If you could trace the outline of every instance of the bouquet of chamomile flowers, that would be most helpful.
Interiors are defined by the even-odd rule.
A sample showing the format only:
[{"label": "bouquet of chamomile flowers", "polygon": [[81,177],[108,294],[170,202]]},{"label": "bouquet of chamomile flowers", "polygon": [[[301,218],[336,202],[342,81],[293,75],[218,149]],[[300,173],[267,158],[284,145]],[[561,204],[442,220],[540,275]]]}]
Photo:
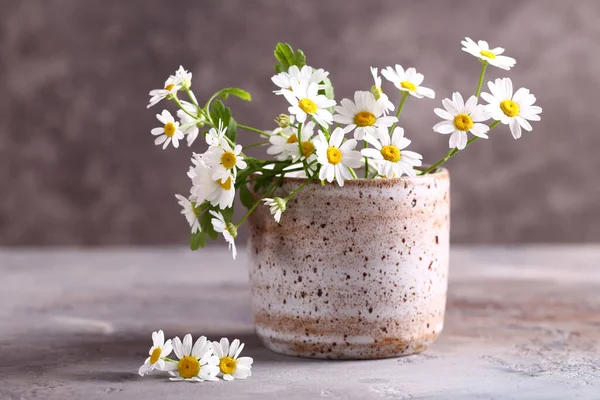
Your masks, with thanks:
[{"label": "bouquet of chamomile flowers", "polygon": [[[205,246],[207,237],[215,240],[222,233],[235,259],[237,229],[259,205],[269,207],[274,218],[279,224],[291,198],[312,181],[343,186],[346,179],[390,179],[403,176],[414,177],[436,172],[446,161],[478,139],[488,139],[490,131],[500,124],[507,125],[514,138],[520,138],[523,130],[532,131],[530,121],[539,121],[542,109],[534,104],[537,98],[526,88],[513,89],[511,78],[501,78],[487,83],[488,92],[482,92],[486,70],[490,65],[509,71],[516,63],[515,59],[503,55],[504,48],[491,48],[487,42],[466,38],[461,49],[479,59],[481,70],[474,95],[466,97],[457,92],[442,100],[442,107],[433,110],[442,120],[433,127],[434,132],[450,136],[448,153],[432,165],[422,167],[422,155],[408,149],[411,142],[398,122],[407,99],[434,99],[436,92],[424,86],[424,76],[414,68],[404,68],[398,64],[381,69],[371,67],[373,87],[356,91],[352,99],[335,100],[333,87],[327,71],[307,65],[305,54],[285,43],[278,43],[274,52],[277,63],[272,81],[276,87],[274,94],[289,105],[288,113],[275,117],[277,127],[272,130],[264,130],[240,124],[233,118],[232,111],[223,102],[233,96],[250,102],[251,94],[239,88],[225,88],[215,93],[204,102],[199,102],[191,89],[192,74],[181,67],[165,81],[164,88],[150,91],[150,107],[164,100],[173,102],[178,108],[175,118],[167,109],[156,115],[161,126],[152,129],[156,145],[179,147],[179,142],[184,139],[189,147],[203,141],[204,153],[193,153],[188,174],[192,185],[188,196],[175,195],[191,228],[190,246],[194,250]],[[272,197],[284,176],[304,177],[304,183],[285,197]],[[272,159],[263,160],[245,155],[245,149],[263,145]],[[257,135],[258,141],[243,147],[236,142],[239,131],[247,131]],[[236,193],[248,211],[238,222],[232,220]],[[381,76],[391,83],[384,93]],[[396,103],[389,97],[394,92]],[[487,104],[478,104],[481,97]]]}]

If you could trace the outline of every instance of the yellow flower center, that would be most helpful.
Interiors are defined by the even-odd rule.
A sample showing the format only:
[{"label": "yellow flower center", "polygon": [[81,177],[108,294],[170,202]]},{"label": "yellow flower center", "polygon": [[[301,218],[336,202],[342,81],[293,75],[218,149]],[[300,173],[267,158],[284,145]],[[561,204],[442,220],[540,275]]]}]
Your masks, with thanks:
[{"label": "yellow flower center", "polygon": [[230,190],[231,188],[231,182],[232,180],[230,176],[224,183],[220,180],[218,180],[218,182],[219,186],[223,188],[225,190]]},{"label": "yellow flower center", "polygon": [[354,122],[357,126],[362,127],[369,126],[373,126],[376,121],[376,117],[371,113],[367,111],[361,111],[356,114],[354,118]]},{"label": "yellow flower center", "polygon": [[236,369],[236,360],[235,360],[231,357],[226,356],[226,357],[221,358],[219,365],[220,371],[224,374],[232,374]]},{"label": "yellow flower center", "polygon": [[294,134],[292,135],[288,138],[287,143],[297,143],[298,141],[297,136],[298,135]]},{"label": "yellow flower center", "polygon": [[161,355],[162,351],[163,350],[159,347],[158,347],[153,350],[153,351],[150,358],[150,364],[155,364],[159,359]]},{"label": "yellow flower center", "polygon": [[402,81],[400,84],[401,87],[410,91],[416,91],[417,88],[416,85],[409,81],[405,80],[406,81]]},{"label": "yellow flower center", "polygon": [[172,137],[176,131],[176,127],[174,123],[172,122],[167,122],[164,126],[164,134],[168,137]]},{"label": "yellow flower center", "polygon": [[302,150],[304,157],[309,157],[315,150],[314,144],[313,143],[308,141],[304,141],[301,145],[302,146]]},{"label": "yellow flower center", "polygon": [[170,91],[171,91],[174,86],[174,84],[170,84],[166,86],[165,85],[165,90]]},{"label": "yellow flower center", "polygon": [[385,160],[395,163],[401,160],[401,151],[395,146],[390,145],[382,146],[381,153]]},{"label": "yellow flower center", "polygon": [[504,114],[509,117],[514,117],[518,115],[519,115],[520,109],[519,105],[515,102],[511,100],[504,100],[500,102],[500,107]]},{"label": "yellow flower center", "polygon": [[316,113],[317,109],[317,107],[315,103],[311,100],[307,98],[304,98],[300,100],[298,105],[301,110],[308,114],[312,114]]},{"label": "yellow flower center", "polygon": [[334,165],[339,164],[342,160],[342,154],[340,150],[338,148],[334,147],[329,147],[327,150],[327,156],[328,162]]},{"label": "yellow flower center", "polygon": [[472,118],[468,115],[463,113],[462,114],[458,114],[454,119],[454,125],[458,130],[463,131],[467,131],[472,128],[473,124]]},{"label": "yellow flower center", "polygon": [[222,154],[220,161],[224,168],[229,169],[233,168],[236,164],[237,161],[236,156],[233,152],[227,152],[227,151]]},{"label": "yellow flower center", "polygon": [[495,59],[496,57],[496,56],[492,51],[488,50],[481,50],[480,53],[483,56],[491,59]]},{"label": "yellow flower center", "polygon": [[195,357],[191,356],[186,356],[179,360],[177,368],[180,376],[187,379],[194,377],[198,375],[200,371],[200,363]]}]

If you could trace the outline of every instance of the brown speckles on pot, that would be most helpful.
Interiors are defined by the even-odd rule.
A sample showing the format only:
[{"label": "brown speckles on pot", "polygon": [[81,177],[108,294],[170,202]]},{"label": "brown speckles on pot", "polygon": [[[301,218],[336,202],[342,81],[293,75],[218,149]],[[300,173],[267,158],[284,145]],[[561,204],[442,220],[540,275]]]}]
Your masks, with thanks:
[{"label": "brown speckles on pot", "polygon": [[[380,358],[411,354],[425,349],[442,331],[446,299],[449,239],[449,178],[446,170],[423,177],[382,180],[349,180],[344,187],[311,183],[291,201],[279,224],[275,223],[267,207],[259,207],[249,220],[251,257],[249,269],[257,334],[268,348],[281,353],[310,357],[343,359]],[[286,178],[276,195],[284,196],[302,184],[302,179]]]}]

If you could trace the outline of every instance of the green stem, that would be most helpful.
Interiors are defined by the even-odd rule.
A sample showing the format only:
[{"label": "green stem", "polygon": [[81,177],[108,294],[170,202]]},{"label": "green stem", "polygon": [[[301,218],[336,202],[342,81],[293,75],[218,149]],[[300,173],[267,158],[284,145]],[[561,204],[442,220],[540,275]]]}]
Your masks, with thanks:
[{"label": "green stem", "polygon": [[478,99],[480,95],[484,77],[488,64],[488,62],[487,61],[483,61],[483,63],[481,71],[477,88],[475,95]]},{"label": "green stem", "polygon": [[178,363],[178,361],[172,359],[167,357],[162,357],[162,359],[169,362]]},{"label": "green stem", "polygon": [[349,168],[348,168],[350,172],[354,179],[358,179],[358,178],[354,170],[355,169]]},{"label": "green stem", "polygon": [[268,188],[262,196],[258,200],[248,211],[240,220],[236,225],[236,228],[239,228],[241,225],[249,216],[256,208],[262,201],[265,198],[270,195],[272,191],[274,191],[275,187],[280,183],[283,177],[284,176],[282,176]]},{"label": "green stem", "polygon": [[[398,109],[396,114],[396,118],[399,119],[399,117],[402,111],[404,104],[406,100],[409,95],[409,92],[404,91],[403,90],[402,97],[398,106]],[[392,134],[394,129],[397,124],[397,122],[391,126],[390,131],[389,129],[390,134]]]},{"label": "green stem", "polygon": [[199,106],[195,97],[189,88],[190,87],[185,87],[184,89],[192,103],[196,106],[197,109],[200,109],[200,106]]},{"label": "green stem", "polygon": [[192,114],[185,109],[178,98],[177,99],[176,95],[173,95],[172,98],[181,109],[187,114],[191,117],[195,119],[198,119],[198,116]]},{"label": "green stem", "polygon": [[[424,175],[432,172],[436,170],[440,166],[446,162],[452,157],[460,151],[456,148],[453,148],[446,154],[447,155],[432,165],[419,175]],[[465,148],[478,139],[480,137],[474,136],[470,139],[469,139],[465,147]],[[489,126],[489,133],[493,128],[497,126],[500,121],[495,121]]]},{"label": "green stem", "polygon": [[309,178],[305,181],[305,182],[292,192],[284,199],[286,202],[288,201],[308,184],[315,178],[313,177]]},{"label": "green stem", "polygon": [[245,150],[249,148],[260,146],[265,144],[269,144],[271,142],[265,141],[261,141],[263,142],[259,142],[248,145],[243,147],[242,149]]},{"label": "green stem", "polygon": [[272,136],[267,133],[263,131],[252,127],[239,124],[238,123],[237,127],[243,129],[253,132],[257,133],[264,136],[268,137]]},{"label": "green stem", "polygon": [[[365,163],[365,178],[368,178],[369,170],[368,158],[365,155],[364,159]],[[368,144],[365,140],[364,145],[365,150],[367,147],[368,149]]]}]

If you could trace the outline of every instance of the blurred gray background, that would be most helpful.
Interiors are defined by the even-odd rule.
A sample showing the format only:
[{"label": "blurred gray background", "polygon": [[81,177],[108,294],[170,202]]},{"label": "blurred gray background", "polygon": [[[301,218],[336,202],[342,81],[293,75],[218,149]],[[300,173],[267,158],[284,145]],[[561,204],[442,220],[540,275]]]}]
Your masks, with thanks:
[{"label": "blurred gray background", "polygon": [[[0,245],[53,245],[186,244],[188,229],[173,195],[190,190],[186,172],[191,152],[186,146],[164,151],[154,145],[150,131],[161,106],[146,110],[149,89],[158,88],[180,63],[193,72],[193,90],[202,99],[221,87],[236,86],[252,92],[253,103],[230,100],[237,121],[244,124],[272,130],[274,115],[287,110],[285,102],[271,93],[272,51],[277,41],[287,41],[306,52],[309,64],[330,71],[338,101],[372,85],[368,66],[412,65],[425,75],[424,85],[436,90],[436,100],[408,100],[401,121],[416,150],[431,163],[446,153],[448,137],[434,133],[431,128],[438,120],[432,110],[454,91],[474,93],[480,65],[473,57],[460,50],[463,36],[486,40],[517,59],[517,66],[509,73],[489,67],[487,79],[510,75],[516,86],[527,86],[544,109],[541,122],[534,123],[534,130],[515,142],[506,127],[497,128],[489,141],[479,141],[448,164],[452,177],[452,240],[459,243],[600,242],[600,135],[597,128],[600,54],[600,0],[484,1],[398,0],[259,1],[237,0],[208,1],[102,0],[1,0],[0,21]],[[389,95],[397,101],[397,94],[388,86]]]}]

